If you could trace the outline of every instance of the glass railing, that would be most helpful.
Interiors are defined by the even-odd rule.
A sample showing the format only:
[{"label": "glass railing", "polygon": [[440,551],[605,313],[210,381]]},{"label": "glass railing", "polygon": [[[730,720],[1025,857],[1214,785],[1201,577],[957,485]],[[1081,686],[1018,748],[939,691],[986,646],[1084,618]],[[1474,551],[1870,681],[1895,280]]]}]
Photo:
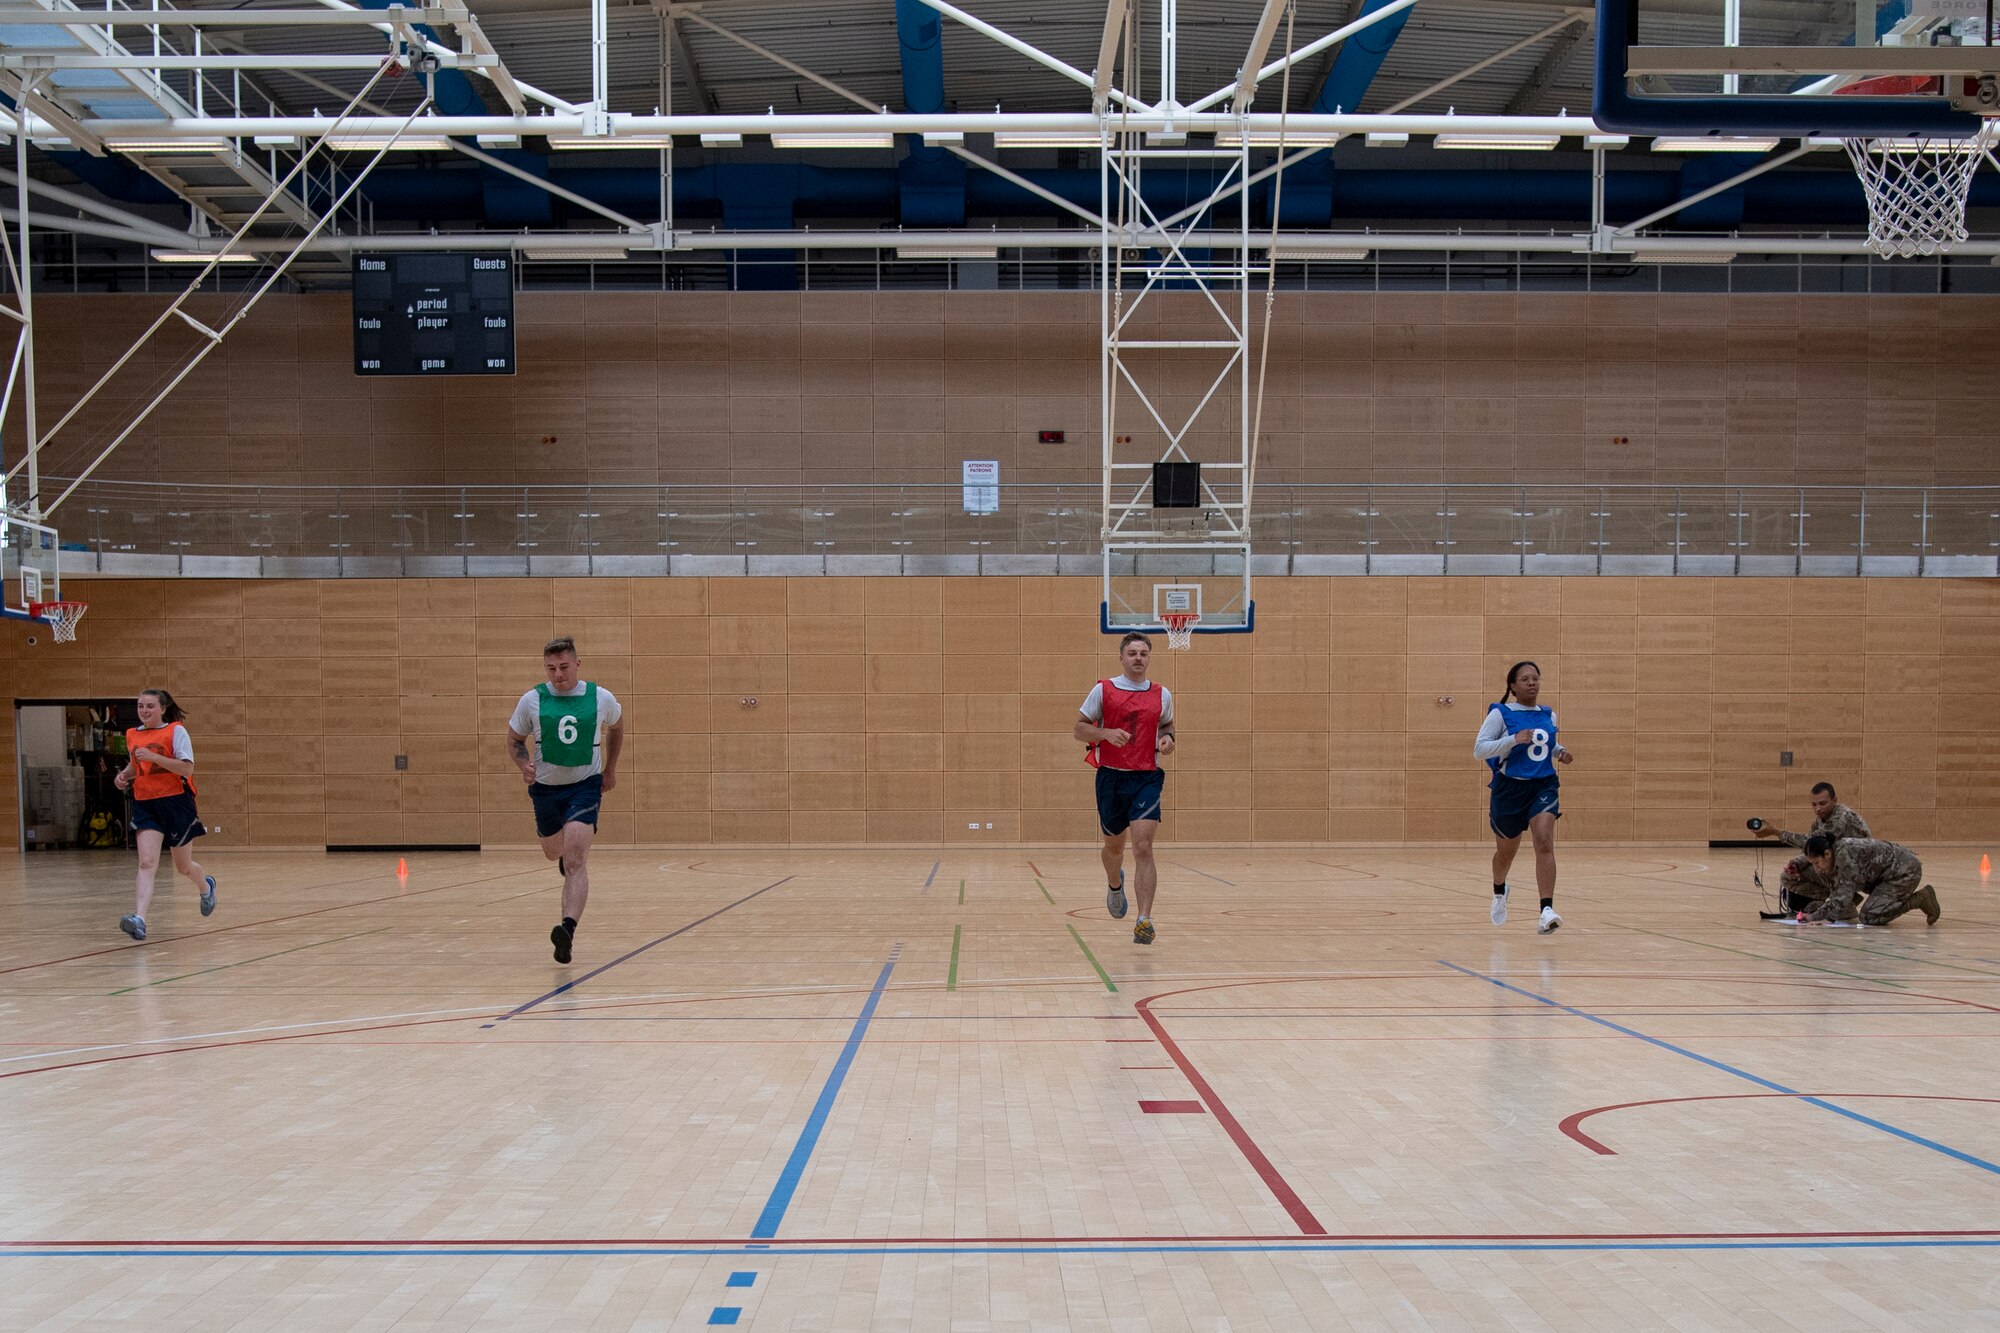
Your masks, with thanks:
[{"label": "glass railing", "polygon": [[[386,487],[247,487],[92,481],[77,490],[54,517],[69,553],[65,568],[285,576],[514,573],[863,572],[933,568],[936,572],[1087,571],[1100,550],[1099,487],[1090,484],[1002,486],[998,512],[968,513],[958,485]],[[2000,488],[1565,486],[1401,486],[1266,484],[1257,490],[1252,532],[1259,569],[1275,573],[1623,573],[1727,575],[1992,574],[2000,551]]]}]

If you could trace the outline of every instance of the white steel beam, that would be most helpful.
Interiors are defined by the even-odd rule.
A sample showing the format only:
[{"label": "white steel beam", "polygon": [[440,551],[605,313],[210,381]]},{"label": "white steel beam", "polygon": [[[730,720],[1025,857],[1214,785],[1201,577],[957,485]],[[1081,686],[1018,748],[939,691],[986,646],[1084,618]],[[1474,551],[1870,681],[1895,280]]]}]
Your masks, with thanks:
[{"label": "white steel beam", "polygon": [[[63,70],[158,71],[284,69],[325,70],[372,70],[383,62],[379,54],[272,54],[222,55],[138,54],[111,55],[30,50],[16,47],[0,51],[0,70],[58,71]],[[437,57],[441,68],[488,70],[502,66],[498,55],[447,52]]]},{"label": "white steel beam", "polygon": [[1101,38],[1097,63],[1093,72],[1092,101],[1094,113],[1102,115],[1107,107],[1124,30],[1131,8],[1132,0],[1108,0],[1105,23]]},{"label": "white steel beam", "polygon": [[[1255,79],[1260,82],[1282,72],[1288,66],[1310,58],[1322,51],[1384,20],[1412,7],[1418,0],[1392,0],[1391,4],[1365,15],[1294,51],[1258,71]],[[1188,106],[1189,111],[1198,112],[1220,103],[1236,91],[1237,85],[1232,84],[1216,90]]]},{"label": "white steel beam", "polygon": [[[918,0],[923,4],[959,22],[1075,82],[1094,89],[1096,80],[1055,57],[943,0]],[[1143,109],[1144,105],[1116,89],[1109,89],[1108,98],[1135,109]]]},{"label": "white steel beam", "polygon": [[458,25],[467,21],[471,12],[461,6],[419,6],[396,12],[396,8],[377,10],[281,9],[143,9],[51,10],[33,6],[0,5],[0,26],[24,25],[78,27],[208,27],[223,28],[381,25],[386,21]]},{"label": "white steel beam", "polygon": [[1253,33],[1249,49],[1242,66],[1231,104],[1238,110],[1247,110],[1254,100],[1261,78],[1262,64],[1275,37],[1279,22],[1293,0],[1266,0],[1264,11]]}]

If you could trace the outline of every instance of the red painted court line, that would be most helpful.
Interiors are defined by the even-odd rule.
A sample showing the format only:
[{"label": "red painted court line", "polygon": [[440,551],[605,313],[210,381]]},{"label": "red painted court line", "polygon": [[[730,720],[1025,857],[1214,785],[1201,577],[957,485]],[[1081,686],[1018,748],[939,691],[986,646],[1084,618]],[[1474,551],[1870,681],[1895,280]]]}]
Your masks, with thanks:
[{"label": "red painted court line", "polygon": [[1112,1039],[1104,1039],[1106,1044],[1152,1044],[1153,1038],[1114,1038]]},{"label": "red painted court line", "polygon": [[[772,1244],[768,1238],[730,1237],[667,1238],[649,1236],[637,1238],[564,1237],[548,1238],[260,1240],[0,1240],[0,1251],[63,1248],[187,1249],[368,1247],[387,1248],[574,1246],[668,1247],[691,1246],[735,1247]],[[2000,1237],[2000,1229],[1916,1229],[1904,1230],[1692,1232],[1446,1233],[1320,1233],[1339,1243],[1402,1242],[1457,1243],[1509,1242],[1674,1241],[1820,1241],[1906,1239],[1972,1239]],[[1181,1234],[1165,1235],[787,1237],[780,1243],[789,1246],[914,1245],[1017,1245],[1277,1242],[1298,1240],[1294,1234]]]},{"label": "red painted court line", "polygon": [[1882,1099],[1962,1102],[2000,1104],[2000,1098],[1918,1094],[1852,1093],[1797,1093],[1718,1094],[1653,1099],[1597,1107],[1573,1114],[1560,1122],[1561,1132],[1599,1155],[1617,1155],[1615,1151],[1577,1128],[1583,1120],[1607,1112],[1657,1105],[1731,1100],[1819,1098],[1829,1100]]},{"label": "red painted court line", "polygon": [[1152,1001],[1174,995],[1225,988],[1221,986],[1207,986],[1149,996],[1136,1002],[1135,1007],[1167,1054],[1172,1059],[1269,1190],[1303,1233],[1309,1235],[1327,1235],[1327,1231],[1266,1156],[1192,1063],[1178,1047],[1150,1008]]},{"label": "red painted court line", "polygon": [[1027,863],[1034,875],[1038,878],[1044,879],[1048,878],[1031,859]]},{"label": "red painted court line", "polygon": [[1188,1114],[1195,1115],[1204,1114],[1204,1108],[1201,1102],[1192,1100],[1147,1100],[1143,1099],[1138,1102],[1140,1110],[1143,1114]]},{"label": "red painted court line", "polygon": [[[466,887],[537,871],[517,871],[427,889],[346,903],[294,914],[254,921],[176,936],[154,938],[146,942],[115,946],[61,958],[0,969],[0,976],[26,970],[32,970],[78,960],[169,943],[201,938],[263,925],[306,918],[349,908],[416,897],[449,889]],[[314,887],[323,888],[364,882],[376,875]]]}]

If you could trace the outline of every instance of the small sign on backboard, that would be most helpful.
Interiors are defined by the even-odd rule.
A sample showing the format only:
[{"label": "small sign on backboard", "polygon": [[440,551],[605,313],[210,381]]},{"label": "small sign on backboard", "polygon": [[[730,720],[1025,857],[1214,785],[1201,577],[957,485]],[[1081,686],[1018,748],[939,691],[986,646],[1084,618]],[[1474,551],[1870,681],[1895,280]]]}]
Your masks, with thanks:
[{"label": "small sign on backboard", "polygon": [[967,513],[998,513],[1000,506],[999,479],[999,462],[995,460],[963,460],[962,465],[963,507]]}]

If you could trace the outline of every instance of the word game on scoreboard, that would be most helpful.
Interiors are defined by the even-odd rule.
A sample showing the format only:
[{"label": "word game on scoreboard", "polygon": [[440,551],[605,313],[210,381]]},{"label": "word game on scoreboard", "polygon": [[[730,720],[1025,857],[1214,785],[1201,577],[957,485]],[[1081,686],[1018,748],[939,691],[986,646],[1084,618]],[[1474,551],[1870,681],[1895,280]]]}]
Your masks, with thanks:
[{"label": "word game on scoreboard", "polygon": [[355,255],[353,262],[354,361],[356,375],[505,375],[515,373],[513,256],[509,253],[396,252]]}]

